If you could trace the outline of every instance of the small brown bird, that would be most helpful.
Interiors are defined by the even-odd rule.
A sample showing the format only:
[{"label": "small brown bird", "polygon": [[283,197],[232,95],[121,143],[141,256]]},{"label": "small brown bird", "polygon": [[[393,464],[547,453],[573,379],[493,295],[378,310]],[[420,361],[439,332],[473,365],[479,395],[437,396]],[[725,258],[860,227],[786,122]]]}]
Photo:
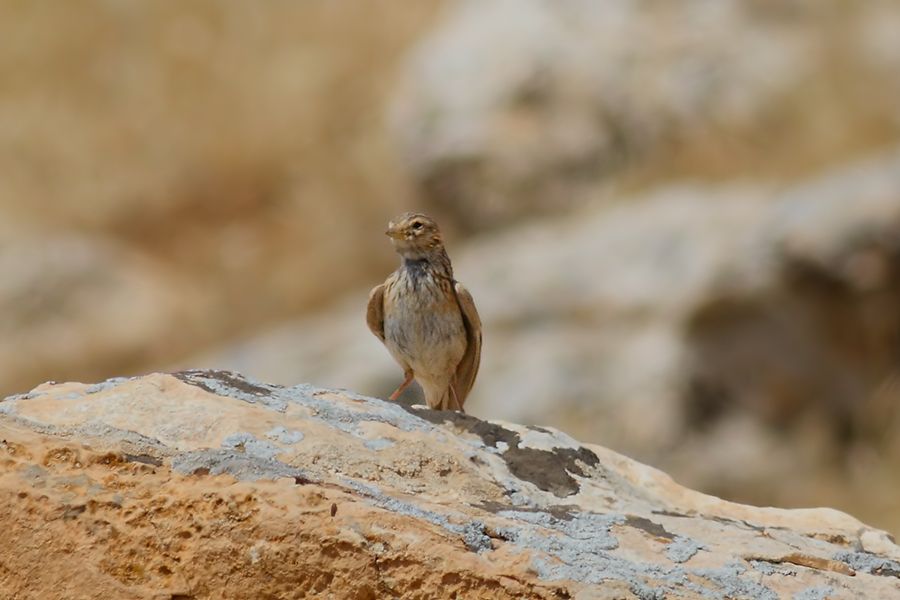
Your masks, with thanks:
[{"label": "small brown bird", "polygon": [[450,260],[444,248],[441,234],[436,222],[428,216],[418,213],[405,213],[390,223],[386,232],[401,257],[401,266],[370,293],[367,311],[367,322],[370,329],[382,342],[404,370],[405,380],[389,398],[395,401],[414,378],[422,387],[428,406],[433,409],[461,411],[478,372],[482,341],[482,325],[471,295],[465,287],[454,279]]}]

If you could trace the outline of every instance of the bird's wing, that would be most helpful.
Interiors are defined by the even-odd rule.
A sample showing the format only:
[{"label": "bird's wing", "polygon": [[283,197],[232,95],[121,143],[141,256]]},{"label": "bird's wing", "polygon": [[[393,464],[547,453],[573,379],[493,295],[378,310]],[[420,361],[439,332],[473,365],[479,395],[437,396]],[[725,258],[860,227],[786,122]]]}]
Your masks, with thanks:
[{"label": "bird's wing", "polygon": [[461,409],[473,385],[479,369],[482,343],[482,324],[471,295],[467,289],[457,281],[454,288],[465,326],[467,342],[466,351],[456,369],[454,384]]},{"label": "bird's wing", "polygon": [[372,289],[369,296],[366,314],[367,325],[374,335],[380,339],[383,343],[385,339],[384,332],[384,284],[380,284]]}]

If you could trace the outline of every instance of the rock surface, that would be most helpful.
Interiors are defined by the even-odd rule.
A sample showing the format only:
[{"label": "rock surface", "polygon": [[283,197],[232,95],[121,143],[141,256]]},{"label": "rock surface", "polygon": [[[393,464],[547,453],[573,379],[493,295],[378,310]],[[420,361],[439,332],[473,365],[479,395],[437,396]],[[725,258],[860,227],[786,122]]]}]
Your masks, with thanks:
[{"label": "rock surface", "polygon": [[[900,462],[900,415],[894,408],[900,401],[896,341],[900,335],[900,151],[893,151],[788,187],[688,185],[666,188],[606,209],[588,211],[553,222],[523,226],[458,249],[449,244],[457,275],[473,293],[484,323],[483,366],[466,408],[481,417],[552,425],[659,466],[703,490],[760,502],[805,504],[824,493],[843,507],[865,501],[865,515],[899,515],[897,466]],[[343,305],[199,360],[201,366],[222,366],[285,384],[304,378],[326,385],[346,385],[383,398],[399,383],[400,370],[361,322],[366,294],[363,289]],[[858,446],[864,458],[851,478],[834,452]],[[798,483],[789,489],[781,484],[787,477]],[[900,529],[897,518],[884,526]]]},{"label": "rock surface", "polygon": [[787,510],[736,505],[680,487],[664,474],[598,446],[583,445],[557,430],[482,421],[469,416],[410,408],[344,392],[303,385],[287,388],[251,381],[231,372],[192,371],[109,381],[99,384],[46,384],[0,403],[0,504],[0,524],[8,542],[0,557],[0,593],[7,598],[271,598],[308,597],[375,598],[679,598],[828,599],[889,598],[900,596],[900,549],[883,533],[831,509]]}]

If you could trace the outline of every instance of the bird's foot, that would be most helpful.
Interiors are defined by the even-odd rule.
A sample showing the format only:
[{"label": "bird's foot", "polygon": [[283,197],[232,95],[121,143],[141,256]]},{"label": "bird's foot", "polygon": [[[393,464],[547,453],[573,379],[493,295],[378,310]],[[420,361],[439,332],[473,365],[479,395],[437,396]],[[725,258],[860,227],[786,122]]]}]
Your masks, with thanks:
[{"label": "bird's foot", "polygon": [[389,396],[389,400],[396,401],[402,393],[411,383],[413,381],[414,375],[412,371],[405,372],[405,378],[401,385]]}]

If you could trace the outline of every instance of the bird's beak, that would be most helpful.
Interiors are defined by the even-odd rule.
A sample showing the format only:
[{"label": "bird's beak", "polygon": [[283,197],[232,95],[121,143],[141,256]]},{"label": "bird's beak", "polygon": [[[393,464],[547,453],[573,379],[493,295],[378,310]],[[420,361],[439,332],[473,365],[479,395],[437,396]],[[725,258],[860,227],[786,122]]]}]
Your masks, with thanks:
[{"label": "bird's beak", "polygon": [[384,234],[393,239],[399,239],[400,237],[399,232],[392,222]]}]

